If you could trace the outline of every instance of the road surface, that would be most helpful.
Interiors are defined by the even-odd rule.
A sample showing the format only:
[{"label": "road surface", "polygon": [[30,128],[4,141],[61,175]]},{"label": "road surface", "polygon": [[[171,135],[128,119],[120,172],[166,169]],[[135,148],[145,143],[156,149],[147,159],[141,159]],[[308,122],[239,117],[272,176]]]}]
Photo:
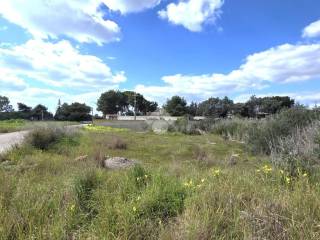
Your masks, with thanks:
[{"label": "road surface", "polygon": [[1,154],[9,150],[16,145],[17,145],[21,144],[24,138],[28,133],[30,131],[19,131],[21,132],[16,132],[10,133],[0,134],[0,154]]},{"label": "road surface", "polygon": [[[14,147],[14,146],[19,145],[22,143],[24,138],[31,130],[25,130],[27,131],[22,131],[10,133],[0,134],[0,154],[2,154]],[[85,126],[88,124],[83,124],[79,125],[75,125],[65,126],[70,129],[80,128]]]}]

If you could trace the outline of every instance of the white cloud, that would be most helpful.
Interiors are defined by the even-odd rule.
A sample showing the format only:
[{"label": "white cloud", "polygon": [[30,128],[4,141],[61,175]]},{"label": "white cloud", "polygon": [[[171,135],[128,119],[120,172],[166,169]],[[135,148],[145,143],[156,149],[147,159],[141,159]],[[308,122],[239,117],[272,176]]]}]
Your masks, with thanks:
[{"label": "white cloud", "polygon": [[119,11],[123,14],[125,14],[131,12],[138,12],[142,11],[146,9],[152,8],[158,5],[161,1],[162,0],[103,0],[103,1],[106,5],[110,9],[114,11]]},{"label": "white cloud", "polygon": [[12,78],[12,82],[23,85],[23,82],[27,80],[38,81],[56,87],[77,87],[82,90],[98,89],[102,87],[111,86],[116,86],[120,83],[126,81],[124,72],[113,73],[111,69],[99,58],[95,56],[82,54],[67,41],[62,41],[55,43],[51,43],[40,40],[30,40],[22,45],[0,48],[0,73],[4,76],[0,79],[0,83]]},{"label": "white cloud", "polygon": [[255,90],[265,88],[274,83],[282,84],[300,81],[310,80],[320,78],[320,44],[304,45],[297,45],[286,44],[272,48],[265,51],[253,54],[247,57],[245,63],[241,65],[238,69],[234,70],[227,74],[218,74],[218,73],[199,75],[185,75],[179,74],[163,77],[164,86],[148,86],[140,85],[136,86],[136,90],[154,99],[158,99],[168,97],[177,94],[185,96],[200,96],[204,98],[211,96],[229,95],[231,93],[240,93],[251,89]]},{"label": "white cloud", "polygon": [[303,31],[303,37],[308,38],[320,37],[320,20],[316,21],[307,26]]},{"label": "white cloud", "polygon": [[161,10],[158,14],[162,19],[166,19],[170,22],[176,25],[182,25],[187,29],[194,32],[198,32],[202,30],[204,24],[209,23],[214,23],[217,18],[220,14],[222,10],[220,10],[224,3],[224,0],[179,0],[179,3],[171,3],[167,6],[165,10]]},{"label": "white cloud", "polygon": [[103,19],[103,14],[98,10],[101,3],[100,0],[30,0],[0,0],[0,15],[7,20],[24,28],[36,38],[44,39],[53,38],[57,38],[61,36],[66,36],[82,43],[96,43],[100,45],[112,41],[119,41],[120,28],[115,22]]}]

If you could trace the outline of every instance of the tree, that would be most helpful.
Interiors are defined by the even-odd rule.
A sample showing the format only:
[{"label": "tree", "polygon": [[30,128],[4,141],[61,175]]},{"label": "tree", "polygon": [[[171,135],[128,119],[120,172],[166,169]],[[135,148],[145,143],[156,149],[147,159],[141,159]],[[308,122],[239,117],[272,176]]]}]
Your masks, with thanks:
[{"label": "tree", "polygon": [[188,111],[191,116],[196,116],[198,113],[198,104],[195,102],[191,102],[190,107],[189,105],[189,109]]},{"label": "tree", "polygon": [[295,101],[289,97],[288,96],[280,97],[282,96],[277,96],[258,98],[256,96],[252,96],[245,104],[244,109],[245,107],[246,112],[245,117],[256,117],[259,113],[274,114],[279,113],[282,109],[291,108],[295,105]]},{"label": "tree", "polygon": [[56,120],[63,121],[86,121],[90,120],[92,116],[90,115],[91,109],[91,107],[87,106],[87,105],[76,102],[70,105],[66,103],[62,104],[62,106],[60,102],[60,106],[57,109],[56,113],[54,117]]},{"label": "tree", "polygon": [[10,103],[9,99],[5,96],[0,96],[0,112],[12,112],[13,110],[12,104],[11,106]]},{"label": "tree", "polygon": [[52,119],[53,117],[52,113],[48,112],[47,106],[46,108],[44,105],[38,104],[40,105],[35,106],[32,110],[32,115],[30,115],[34,118],[32,119],[39,120],[45,120]]},{"label": "tree", "polygon": [[18,105],[18,111],[21,112],[26,113],[30,113],[32,109],[32,107],[26,106],[28,105],[21,103],[16,104]]},{"label": "tree", "polygon": [[210,98],[207,100],[199,104],[199,114],[203,116],[215,117],[216,118],[223,117],[223,118],[227,116],[230,111],[231,113],[232,108],[234,104],[232,100],[231,100],[227,97],[226,97],[222,99],[218,98]]},{"label": "tree", "polygon": [[128,109],[128,98],[126,95],[119,91],[110,90],[110,91],[103,93],[98,100],[97,105],[98,106],[97,110],[102,112],[104,115],[111,114],[116,114],[120,112],[123,112]]},{"label": "tree", "polygon": [[[131,91],[126,91],[122,93],[127,97],[127,104],[128,110],[127,108],[126,112],[132,112],[135,110],[137,114],[142,114],[146,115],[147,112],[153,112],[157,110],[158,104],[155,102],[151,102],[145,99],[144,96],[138,93]],[[130,107],[131,109],[128,108]]]},{"label": "tree", "polygon": [[166,104],[164,106],[165,110],[172,116],[182,116],[187,114],[188,113],[188,109],[186,100],[184,98],[177,96],[173,96],[171,99],[167,100]]}]

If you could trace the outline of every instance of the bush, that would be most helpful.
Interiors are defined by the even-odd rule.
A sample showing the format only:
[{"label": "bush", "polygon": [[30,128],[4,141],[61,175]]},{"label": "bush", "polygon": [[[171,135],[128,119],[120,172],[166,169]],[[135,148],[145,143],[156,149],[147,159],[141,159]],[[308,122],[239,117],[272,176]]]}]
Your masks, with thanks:
[{"label": "bush", "polygon": [[211,130],[214,133],[222,136],[227,139],[232,139],[243,140],[247,138],[248,131],[250,127],[253,123],[255,121],[251,120],[243,119],[236,118],[234,119],[226,119],[217,121],[213,126]]},{"label": "bush", "polygon": [[180,118],[176,120],[173,124],[169,126],[169,131],[174,132],[179,132],[184,134],[199,135],[200,133],[198,125],[198,122],[190,120],[189,119],[187,116],[186,117]]},{"label": "bush", "polygon": [[34,130],[27,135],[26,140],[27,143],[36,148],[42,150],[48,150],[51,145],[58,142],[60,140],[64,137],[66,136],[66,134],[64,130],[59,128],[41,128]]},{"label": "bush", "polygon": [[122,139],[118,137],[114,137],[111,141],[108,146],[110,150],[111,149],[116,150],[116,149],[123,150],[127,149],[127,143]]},{"label": "bush", "polygon": [[303,172],[308,172],[310,173],[315,165],[319,164],[320,160],[320,140],[320,122],[316,122],[306,127],[297,129],[291,136],[280,138],[277,145],[273,145],[271,149],[271,158],[273,163],[279,166],[287,171],[291,176],[295,177],[299,175]]},{"label": "bush", "polygon": [[320,119],[320,115],[319,112],[310,110],[303,108],[293,108],[284,110],[278,114],[261,120],[255,119],[256,120],[243,119],[221,120],[214,124],[212,128],[212,132],[221,135],[225,137],[244,141],[252,152],[256,154],[271,154],[271,149],[279,144],[280,139],[291,135],[298,128],[306,127],[314,121]]}]

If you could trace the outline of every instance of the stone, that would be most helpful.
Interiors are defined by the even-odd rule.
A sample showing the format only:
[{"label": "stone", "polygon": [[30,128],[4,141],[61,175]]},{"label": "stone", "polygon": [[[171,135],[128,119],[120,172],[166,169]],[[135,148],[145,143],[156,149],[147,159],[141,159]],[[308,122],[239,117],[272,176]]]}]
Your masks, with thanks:
[{"label": "stone", "polygon": [[104,162],[104,167],[108,169],[123,169],[131,167],[138,163],[135,160],[131,160],[123,157],[110,157],[112,158],[107,158]]}]

